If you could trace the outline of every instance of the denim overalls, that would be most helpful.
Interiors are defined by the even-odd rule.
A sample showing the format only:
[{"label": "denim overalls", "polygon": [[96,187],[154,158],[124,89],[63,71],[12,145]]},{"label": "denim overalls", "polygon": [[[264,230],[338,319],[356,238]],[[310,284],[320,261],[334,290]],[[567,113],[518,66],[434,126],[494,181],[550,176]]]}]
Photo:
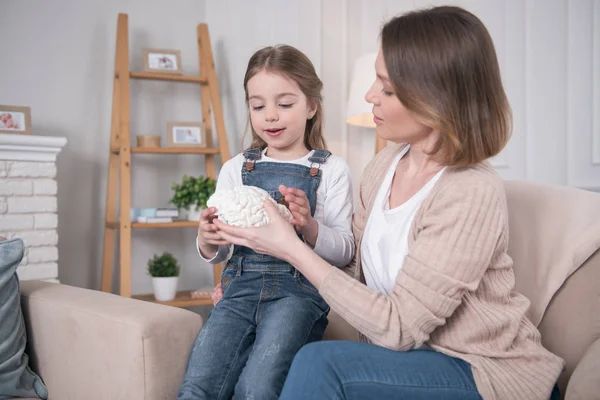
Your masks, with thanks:
[{"label": "denim overalls", "polygon": [[[178,399],[230,399],[233,395],[235,399],[254,399],[265,400],[278,398],[293,358],[304,344],[321,339],[327,325],[328,306],[313,285],[289,263],[267,255],[259,254],[246,247],[235,246],[232,257],[228,262],[221,278],[224,294],[222,299],[213,310],[197,339],[189,359],[188,369]],[[310,204],[311,216],[315,213],[317,189],[322,177],[321,164],[325,163],[330,153],[324,150],[316,150],[310,158],[311,167],[290,163],[265,162],[255,163],[262,155],[261,149],[249,149],[244,152],[246,160],[241,170],[243,185],[260,187],[270,193],[275,200],[281,202],[282,196],[278,189],[280,184],[303,190]]]}]

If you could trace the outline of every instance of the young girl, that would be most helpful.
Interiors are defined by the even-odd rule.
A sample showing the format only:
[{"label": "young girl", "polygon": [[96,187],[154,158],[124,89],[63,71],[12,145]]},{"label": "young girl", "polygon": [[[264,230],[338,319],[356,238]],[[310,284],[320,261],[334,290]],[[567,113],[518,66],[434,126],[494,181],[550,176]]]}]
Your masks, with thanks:
[{"label": "young girl", "polygon": [[[253,140],[252,146],[223,165],[217,184],[217,191],[243,185],[260,187],[270,193],[274,200],[288,202],[297,234],[317,253],[335,266],[345,266],[353,259],[354,243],[351,228],[352,206],[352,190],[348,165],[327,151],[322,131],[321,83],[308,57],[291,46],[281,45],[260,49],[250,58],[244,82]],[[278,398],[294,355],[305,343],[320,340],[326,327],[329,308],[314,286],[290,264],[274,257],[263,255],[243,246],[232,246],[221,239],[213,222],[217,209],[209,208],[202,213],[197,238],[197,247],[201,257],[210,263],[227,262],[221,281],[224,296],[215,307],[197,339],[191,354],[183,384],[179,392],[179,399],[272,399]]]}]

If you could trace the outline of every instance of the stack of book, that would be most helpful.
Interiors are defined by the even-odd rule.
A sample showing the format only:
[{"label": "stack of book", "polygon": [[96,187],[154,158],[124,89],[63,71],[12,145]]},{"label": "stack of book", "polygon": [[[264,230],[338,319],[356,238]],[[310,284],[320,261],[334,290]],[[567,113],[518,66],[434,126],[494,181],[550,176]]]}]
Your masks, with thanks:
[{"label": "stack of book", "polygon": [[132,208],[130,214],[131,218],[131,222],[148,223],[167,223],[171,222],[179,216],[179,210],[176,208]]}]

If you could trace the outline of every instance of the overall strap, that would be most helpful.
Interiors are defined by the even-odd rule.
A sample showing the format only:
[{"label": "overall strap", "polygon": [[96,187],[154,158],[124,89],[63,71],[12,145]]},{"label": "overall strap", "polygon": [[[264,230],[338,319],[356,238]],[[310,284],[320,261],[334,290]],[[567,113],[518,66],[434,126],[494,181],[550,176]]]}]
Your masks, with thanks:
[{"label": "overall strap", "polygon": [[252,171],[254,167],[255,162],[261,158],[262,156],[262,149],[258,148],[250,148],[245,150],[243,154],[246,160],[246,170],[248,171]]},{"label": "overall strap", "polygon": [[[313,176],[317,176],[321,165],[325,163],[327,159],[331,154],[331,152],[321,149],[319,149],[314,151],[313,155],[307,160],[311,162],[310,175]],[[316,164],[316,166],[312,165]]]}]

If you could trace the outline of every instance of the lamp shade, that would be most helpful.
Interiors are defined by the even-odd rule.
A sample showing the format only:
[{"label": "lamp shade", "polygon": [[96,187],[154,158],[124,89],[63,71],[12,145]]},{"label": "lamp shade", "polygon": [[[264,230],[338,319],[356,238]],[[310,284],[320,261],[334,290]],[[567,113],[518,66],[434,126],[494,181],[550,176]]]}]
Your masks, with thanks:
[{"label": "lamp shade", "polygon": [[347,107],[346,122],[352,125],[373,128],[376,126],[373,120],[372,107],[365,99],[365,95],[372,85],[376,78],[375,68],[376,52],[359,57],[356,61],[353,69]]}]

